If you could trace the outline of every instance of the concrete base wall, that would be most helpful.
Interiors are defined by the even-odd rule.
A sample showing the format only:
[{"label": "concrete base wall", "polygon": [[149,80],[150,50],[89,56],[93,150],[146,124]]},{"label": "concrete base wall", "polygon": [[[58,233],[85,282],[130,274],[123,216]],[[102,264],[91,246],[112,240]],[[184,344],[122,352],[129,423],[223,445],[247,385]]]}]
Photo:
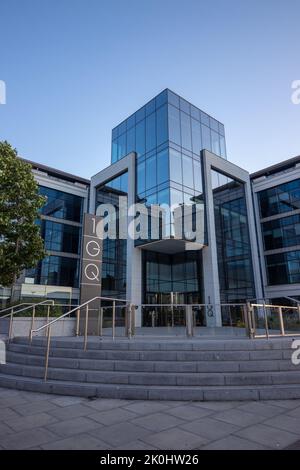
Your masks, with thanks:
[{"label": "concrete base wall", "polygon": [[[76,318],[65,318],[55,323],[52,327],[51,332],[53,336],[73,336],[75,332],[76,324]],[[13,320],[12,337],[23,336],[29,336],[31,328],[31,321],[32,321],[30,317],[18,317]],[[0,321],[0,335],[8,335],[9,329],[9,319],[4,319]],[[44,317],[39,317],[35,319],[34,328],[38,328],[46,324],[48,318]],[[37,336],[46,336],[46,331],[44,328],[40,333],[36,333]]]}]

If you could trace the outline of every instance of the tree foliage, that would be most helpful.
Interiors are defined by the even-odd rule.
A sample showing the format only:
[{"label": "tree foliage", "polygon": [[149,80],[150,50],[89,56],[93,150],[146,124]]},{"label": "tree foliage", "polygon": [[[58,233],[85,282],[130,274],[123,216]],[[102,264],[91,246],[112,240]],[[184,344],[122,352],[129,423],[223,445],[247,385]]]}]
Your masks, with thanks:
[{"label": "tree foliage", "polygon": [[12,285],[20,275],[23,269],[35,267],[38,262],[45,256],[45,253],[39,227],[35,222],[39,217],[39,210],[45,202],[45,198],[39,195],[38,191],[38,187],[31,170],[31,166],[23,161],[17,156],[17,152],[7,141],[0,142],[0,285],[8,287]]}]

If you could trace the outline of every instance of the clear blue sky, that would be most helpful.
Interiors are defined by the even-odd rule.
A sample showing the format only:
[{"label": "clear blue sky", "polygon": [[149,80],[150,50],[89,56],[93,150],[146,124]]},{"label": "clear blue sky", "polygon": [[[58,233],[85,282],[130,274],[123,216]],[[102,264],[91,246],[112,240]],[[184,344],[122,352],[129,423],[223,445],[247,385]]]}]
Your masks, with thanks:
[{"label": "clear blue sky", "polygon": [[291,103],[291,82],[300,78],[300,0],[93,0],[0,0],[0,80],[5,80],[7,87],[7,105],[0,105],[0,140],[6,139],[13,144],[24,157],[83,176],[89,177],[110,163],[110,141],[112,128],[167,86],[226,124],[228,158],[251,172],[284,159],[300,154],[300,107]]}]

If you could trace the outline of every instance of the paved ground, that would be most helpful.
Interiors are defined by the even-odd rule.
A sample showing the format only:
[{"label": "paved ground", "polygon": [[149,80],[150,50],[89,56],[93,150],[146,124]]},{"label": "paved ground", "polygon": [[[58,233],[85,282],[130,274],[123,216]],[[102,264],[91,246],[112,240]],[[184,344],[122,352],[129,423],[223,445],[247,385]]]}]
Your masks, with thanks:
[{"label": "paved ground", "polygon": [[201,449],[265,449],[300,448],[299,444],[295,444],[300,440],[300,400],[257,402],[175,402],[137,401],[102,399],[90,399],[60,396],[18,391],[0,388],[0,449],[97,449],[101,450],[118,449],[150,450],[161,449],[172,450]]}]

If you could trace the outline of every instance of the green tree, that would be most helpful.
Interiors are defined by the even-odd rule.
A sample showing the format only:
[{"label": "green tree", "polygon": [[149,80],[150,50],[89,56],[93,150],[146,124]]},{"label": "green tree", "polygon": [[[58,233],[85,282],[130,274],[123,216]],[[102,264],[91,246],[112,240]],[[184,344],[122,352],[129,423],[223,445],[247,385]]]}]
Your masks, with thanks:
[{"label": "green tree", "polygon": [[13,285],[24,269],[34,267],[46,254],[40,234],[40,230],[36,222],[39,217],[39,210],[45,202],[45,198],[39,195],[38,190],[38,186],[33,176],[30,165],[21,160],[17,155],[17,152],[8,142],[4,141],[0,143],[0,285],[8,287]]}]

